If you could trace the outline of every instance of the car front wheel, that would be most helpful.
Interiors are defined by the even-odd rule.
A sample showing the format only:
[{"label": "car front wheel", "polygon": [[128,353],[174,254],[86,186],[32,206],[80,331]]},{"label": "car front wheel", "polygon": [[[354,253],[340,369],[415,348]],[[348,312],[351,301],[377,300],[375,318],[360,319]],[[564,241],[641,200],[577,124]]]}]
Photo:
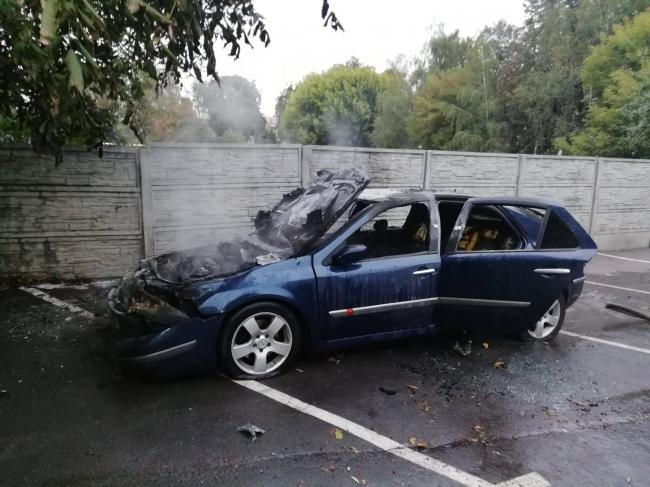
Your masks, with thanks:
[{"label": "car front wheel", "polygon": [[566,301],[562,294],[540,318],[533,327],[527,330],[521,334],[521,338],[526,341],[532,342],[543,341],[551,341],[557,336],[563,324],[566,310]]},{"label": "car front wheel", "polygon": [[246,307],[235,314],[227,323],[221,346],[221,356],[226,373],[232,378],[243,379],[262,379],[276,375],[286,370],[299,352],[302,340],[301,331],[297,320],[293,313],[283,306],[275,303],[257,303]]}]

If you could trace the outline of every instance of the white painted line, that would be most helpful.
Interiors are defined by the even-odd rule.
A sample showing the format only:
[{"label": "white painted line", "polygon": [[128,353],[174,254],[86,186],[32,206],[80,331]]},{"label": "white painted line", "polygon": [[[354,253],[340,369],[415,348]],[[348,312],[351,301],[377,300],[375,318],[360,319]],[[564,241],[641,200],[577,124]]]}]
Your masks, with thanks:
[{"label": "white painted line", "polygon": [[596,255],[617,259],[631,261],[650,264],[650,261],[647,260],[637,259],[632,258],[613,255],[609,254],[601,253],[600,252]]},{"label": "white painted line", "polygon": [[591,281],[584,281],[588,284],[592,285],[605,287],[617,289],[627,291],[639,293],[646,294],[650,295],[650,291],[641,290],[637,289],[617,286],[608,284]]},{"label": "white painted line", "polygon": [[95,318],[94,314],[79,307],[74,305],[58,299],[35,288],[20,287],[20,289],[28,293],[49,303],[59,307],[78,314],[86,318],[91,319]]},{"label": "white painted line", "polygon": [[559,333],[569,336],[585,340],[607,345],[638,352],[644,353],[650,355],[650,349],[646,349],[638,347],[632,346],[617,342],[602,339],[590,336],[580,334],[563,330],[561,329]]},{"label": "white painted line", "polygon": [[[237,384],[293,409],[316,418],[358,437],[374,445],[382,450],[399,457],[435,473],[448,478],[468,487],[492,487],[496,485],[472,475],[405,446],[389,438],[342,417],[302,401],[296,398],[256,381],[248,380],[232,380]],[[498,486],[543,487],[551,485],[539,475],[534,473],[509,481]]]}]

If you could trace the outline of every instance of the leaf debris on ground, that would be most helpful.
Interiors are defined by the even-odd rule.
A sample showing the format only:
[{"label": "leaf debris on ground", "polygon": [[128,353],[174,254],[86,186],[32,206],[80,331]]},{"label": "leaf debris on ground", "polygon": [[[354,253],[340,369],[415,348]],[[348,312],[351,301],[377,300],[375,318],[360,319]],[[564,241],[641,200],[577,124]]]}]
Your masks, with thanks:
[{"label": "leaf debris on ground", "polygon": [[250,423],[246,424],[238,427],[237,431],[248,434],[252,439],[253,443],[256,439],[258,434],[261,435],[266,431]]}]

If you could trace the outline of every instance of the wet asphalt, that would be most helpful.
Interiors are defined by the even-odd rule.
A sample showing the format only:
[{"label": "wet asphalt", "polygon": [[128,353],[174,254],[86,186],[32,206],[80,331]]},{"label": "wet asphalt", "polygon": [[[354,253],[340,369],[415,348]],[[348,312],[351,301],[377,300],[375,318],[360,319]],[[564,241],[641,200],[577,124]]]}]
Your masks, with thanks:
[{"label": "wet asphalt", "polygon": [[[108,288],[94,287],[43,289],[49,294],[93,312],[99,317],[92,321],[42,301],[18,289],[0,291],[0,485],[244,485],[458,485],[450,480],[386,452],[346,432],[339,437],[332,426],[210,373],[179,381],[157,382],[114,376],[108,356],[109,327],[104,300]],[[420,452],[495,484],[535,471],[554,485],[650,486],[650,355],[561,334],[552,344],[526,344],[504,336],[459,333],[417,340],[395,342],[330,354],[303,357],[288,374],[266,381],[267,385],[410,446],[410,439],[416,437]],[[582,297],[568,312],[564,330],[650,350],[650,323],[605,309],[606,302],[616,302],[650,312],[650,295],[587,283]],[[588,268],[588,281],[650,292],[650,264],[596,256]],[[267,430],[254,442],[235,429],[248,422]],[[470,356],[459,356],[451,351],[453,344],[472,340]],[[650,261],[650,249],[613,254]]]}]

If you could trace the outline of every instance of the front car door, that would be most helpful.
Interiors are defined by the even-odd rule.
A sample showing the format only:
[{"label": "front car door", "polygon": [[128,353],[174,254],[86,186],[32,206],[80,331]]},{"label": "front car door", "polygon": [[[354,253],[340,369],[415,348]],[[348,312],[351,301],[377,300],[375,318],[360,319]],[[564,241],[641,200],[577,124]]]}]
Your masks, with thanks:
[{"label": "front car door", "polygon": [[500,199],[476,198],[467,200],[457,220],[443,254],[440,287],[440,316],[443,321],[476,325],[495,324],[520,329],[530,328],[561,294],[569,301],[577,283],[584,279],[584,266],[595,253],[595,243],[566,210],[550,203],[513,198]]},{"label": "front car door", "polygon": [[[313,265],[316,274],[323,339],[328,341],[382,334],[388,336],[422,329],[432,325],[433,309],[437,294],[437,280],[440,267],[440,257],[438,252],[439,230],[437,210],[430,200],[423,198],[418,201],[395,201],[371,205],[349,222],[335,238],[314,254]],[[368,257],[350,264],[336,263],[335,255],[348,245],[365,245],[368,249]]]}]

